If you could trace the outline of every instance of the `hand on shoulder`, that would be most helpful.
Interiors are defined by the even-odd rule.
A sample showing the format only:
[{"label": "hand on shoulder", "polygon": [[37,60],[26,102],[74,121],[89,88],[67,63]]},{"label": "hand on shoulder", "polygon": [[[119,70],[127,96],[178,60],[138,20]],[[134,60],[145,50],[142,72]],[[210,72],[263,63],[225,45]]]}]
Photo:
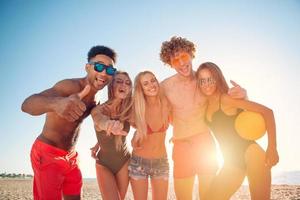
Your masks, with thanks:
[{"label": "hand on shoulder", "polygon": [[246,99],[247,97],[247,91],[238,84],[235,82],[231,80],[230,81],[233,86],[233,87],[229,89],[228,94],[230,96],[233,98],[238,99]]}]

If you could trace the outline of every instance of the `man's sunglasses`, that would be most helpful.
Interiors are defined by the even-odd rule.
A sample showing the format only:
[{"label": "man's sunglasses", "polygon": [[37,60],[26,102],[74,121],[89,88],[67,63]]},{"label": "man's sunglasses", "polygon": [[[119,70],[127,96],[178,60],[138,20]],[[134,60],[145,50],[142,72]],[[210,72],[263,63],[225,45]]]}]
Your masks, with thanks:
[{"label": "man's sunglasses", "polygon": [[94,65],[94,70],[98,72],[102,72],[105,68],[105,71],[107,75],[114,76],[117,70],[117,69],[110,65],[111,66],[108,66],[104,64],[96,62],[89,62],[88,64]]},{"label": "man's sunglasses", "polygon": [[189,54],[187,53],[181,53],[180,55],[171,59],[171,65],[175,67],[180,66],[182,61],[183,62],[185,62],[183,63],[190,61],[191,58]]}]

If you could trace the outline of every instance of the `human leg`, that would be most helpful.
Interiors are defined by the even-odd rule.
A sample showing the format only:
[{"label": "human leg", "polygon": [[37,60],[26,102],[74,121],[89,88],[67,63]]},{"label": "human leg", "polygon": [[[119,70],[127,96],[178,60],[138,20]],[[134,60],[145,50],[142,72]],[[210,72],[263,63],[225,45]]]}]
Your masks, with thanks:
[{"label": "human leg", "polygon": [[248,147],[248,148],[245,154],[245,158],[247,167],[247,175],[249,183],[250,192],[251,198],[253,200],[266,200],[270,199],[271,187],[271,169],[265,165],[265,153],[263,149],[257,144],[253,144]]},{"label": "human leg", "polygon": [[[185,155],[184,154],[184,147],[187,147],[185,151],[189,150],[189,146],[188,148],[189,143],[185,142],[179,142],[181,143],[176,142],[178,143],[174,143],[173,154],[174,168],[173,166],[174,187],[176,198],[176,199],[181,200],[192,200],[192,196],[194,181],[195,175],[194,168],[192,163],[190,163],[190,159],[187,159]],[[188,151],[186,155],[190,155]]]},{"label": "human leg", "polygon": [[[45,169],[40,169],[33,164],[34,161],[32,159],[32,165],[34,173],[33,190],[33,196],[35,200],[42,199],[62,199],[62,188],[63,178],[62,174],[58,175],[58,172],[56,172],[55,168],[50,169],[44,168]],[[53,175],[49,176],[49,174]],[[47,178],[50,177],[51,177],[52,178]]]},{"label": "human leg", "polygon": [[176,199],[181,200],[192,200],[193,187],[194,183],[194,176],[186,178],[174,178],[174,187],[176,198]]},{"label": "human leg", "polygon": [[215,176],[213,175],[206,175],[200,174],[202,175],[198,175],[198,184],[199,198],[202,199],[203,199],[208,191]]},{"label": "human leg", "polygon": [[[234,166],[223,166],[223,167],[220,171],[217,176],[216,176],[212,179],[208,177],[202,177],[202,182],[200,177],[199,180],[199,187],[200,185],[201,183],[205,183],[205,181],[210,182],[209,189],[205,191],[206,190],[207,186],[202,187],[204,191],[200,192],[200,197],[205,197],[206,200],[218,200],[220,199],[229,200],[232,195],[238,190],[242,183],[244,179],[246,171]],[[200,188],[201,188],[200,186],[199,191],[201,191]]]},{"label": "human leg", "polygon": [[212,136],[209,132],[198,134],[190,137],[178,140],[173,140],[174,145],[172,158],[174,162],[174,185],[176,197],[179,199],[192,199],[192,196],[194,180],[196,174],[198,175],[201,183],[199,185],[199,195],[203,197],[209,186],[218,169],[218,165],[216,157],[216,145]]},{"label": "human leg", "polygon": [[125,198],[129,183],[128,168],[128,162],[130,161],[127,161],[115,176],[116,176],[116,178],[117,184],[121,199],[123,199]]},{"label": "human leg", "polygon": [[141,200],[147,200],[148,192],[148,178],[149,174],[148,174],[146,169],[145,171],[146,166],[143,165],[142,158],[133,154],[129,162],[128,170],[129,172],[130,181],[134,197],[134,199]]},{"label": "human leg", "polygon": [[120,198],[120,196],[117,183],[114,175],[109,169],[104,166],[100,165],[101,164],[96,164],[96,172],[98,185],[103,199],[106,200],[119,200]]},{"label": "human leg", "polygon": [[65,174],[65,178],[63,184],[63,195],[65,200],[76,200],[80,199],[81,195],[82,181],[82,177],[81,172],[79,168],[76,163],[76,166],[69,172]]},{"label": "human leg", "polygon": [[130,181],[134,197],[134,199],[139,200],[147,200],[148,192],[148,179],[138,179],[130,178]]},{"label": "human leg", "polygon": [[166,157],[165,157],[158,159],[154,159],[152,162],[150,173],[152,190],[152,199],[155,200],[166,200],[168,195],[169,173],[169,165],[168,158]]},{"label": "human leg", "polygon": [[200,199],[203,199],[209,189],[212,182],[215,177],[218,170],[218,164],[216,156],[216,145],[211,134],[209,133],[204,133],[194,137],[194,139],[192,143],[193,145],[193,157],[194,155],[193,163],[198,179],[198,190]]},{"label": "human leg", "polygon": [[[76,165],[76,162],[73,163],[74,159],[76,161],[77,152],[70,153],[52,146],[43,142],[42,142],[37,139],[34,143],[31,150],[31,160],[32,166],[34,173],[34,178],[33,193],[34,199],[62,199],[62,195],[64,190],[64,181],[66,177],[66,174],[74,169]],[[77,176],[76,184],[77,184],[76,190],[73,194],[80,197],[81,183],[81,173],[80,176]],[[66,157],[71,158],[66,160]],[[79,174],[80,172],[78,168]]]},{"label": "human leg", "polygon": [[151,179],[152,193],[152,199],[155,200],[166,200],[168,195],[168,179],[163,179],[159,178],[161,179]]}]

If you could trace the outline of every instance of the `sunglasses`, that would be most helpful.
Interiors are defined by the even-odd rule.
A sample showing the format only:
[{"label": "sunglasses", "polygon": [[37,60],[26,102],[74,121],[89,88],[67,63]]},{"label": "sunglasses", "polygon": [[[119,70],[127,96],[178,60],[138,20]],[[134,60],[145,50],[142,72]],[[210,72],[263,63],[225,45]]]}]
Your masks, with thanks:
[{"label": "sunglasses", "polygon": [[104,68],[106,73],[106,74],[112,76],[114,76],[117,70],[117,69],[112,66],[113,65],[108,66],[104,64],[96,62],[89,62],[88,64],[94,65],[94,70],[100,73],[101,72],[103,72]]},{"label": "sunglasses", "polygon": [[216,82],[217,81],[213,78],[211,77],[209,78],[202,78],[199,80],[201,88],[202,87],[207,86],[211,86],[215,84]]},{"label": "sunglasses", "polygon": [[181,53],[179,56],[175,57],[174,56],[171,60],[171,65],[174,66],[180,66],[181,62],[185,62],[183,63],[190,61],[190,59],[191,59],[189,54],[185,53]]}]

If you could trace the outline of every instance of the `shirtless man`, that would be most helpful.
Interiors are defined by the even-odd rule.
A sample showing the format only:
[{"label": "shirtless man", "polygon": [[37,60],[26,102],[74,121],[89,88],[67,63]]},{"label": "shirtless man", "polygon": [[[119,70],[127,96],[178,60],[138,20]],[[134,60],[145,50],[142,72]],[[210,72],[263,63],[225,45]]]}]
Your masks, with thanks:
[{"label": "shirtless man", "polygon": [[32,115],[40,115],[46,113],[46,120],[42,132],[37,138],[32,146],[31,155],[31,161],[34,174],[34,178],[33,189],[34,199],[63,199],[80,199],[82,183],[82,178],[80,170],[77,164],[77,153],[74,148],[78,137],[80,125],[83,119],[89,115],[91,110],[95,105],[95,94],[106,86],[111,80],[116,70],[113,66],[116,58],[116,53],[110,48],[103,46],[96,46],[91,48],[88,54],[88,63],[84,66],[87,74],[84,78],[68,79],[60,81],[51,88],[45,90],[38,94],[33,94],[24,101],[22,105],[22,111]]},{"label": "shirtless man", "polygon": [[[202,199],[209,186],[212,179],[215,175],[218,168],[216,157],[216,146],[207,126],[204,121],[204,117],[206,105],[206,100],[198,91],[196,82],[195,73],[192,68],[192,61],[194,57],[195,49],[195,45],[191,42],[184,38],[178,37],[172,37],[170,41],[166,41],[162,44],[160,56],[161,60],[176,70],[176,74],[164,80],[162,84],[165,94],[170,102],[172,109],[173,136],[172,140],[174,144],[172,157],[174,162],[174,186],[177,199],[182,200],[187,200],[192,199],[192,195],[195,176],[198,175],[199,187],[199,196]],[[230,95],[236,98],[245,98],[246,92],[241,87],[234,83],[235,87],[230,90]]]}]

